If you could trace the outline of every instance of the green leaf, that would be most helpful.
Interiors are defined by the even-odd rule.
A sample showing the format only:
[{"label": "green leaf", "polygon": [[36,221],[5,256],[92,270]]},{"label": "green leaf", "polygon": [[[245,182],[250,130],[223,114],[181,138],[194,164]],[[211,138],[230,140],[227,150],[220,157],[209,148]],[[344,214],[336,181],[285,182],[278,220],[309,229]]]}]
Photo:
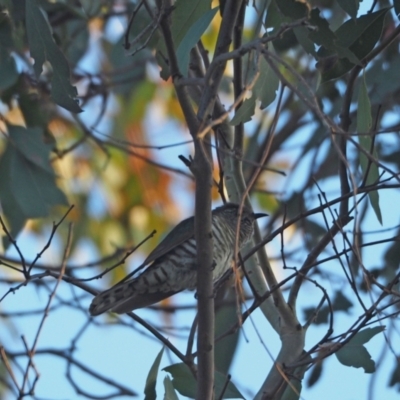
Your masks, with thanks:
[{"label": "green leaf", "polygon": [[[328,307],[324,306],[319,309],[318,313],[313,321],[313,324],[318,325],[323,324],[328,322],[328,318],[330,311]],[[304,317],[306,321],[310,320],[313,316],[315,312],[315,307],[308,307],[303,309]]]},{"label": "green leaf", "polygon": [[[9,151],[5,151],[0,159],[0,202],[5,216],[6,216],[8,223],[8,229],[11,235],[14,239],[25,224],[27,219],[14,194],[11,186],[12,180],[8,179],[7,172],[8,167],[11,162],[12,153]],[[6,249],[10,244],[8,238],[4,237],[3,240],[3,247]]]},{"label": "green leaf", "polygon": [[295,19],[299,19],[308,17],[309,11],[310,10],[308,4],[305,2],[294,0],[278,0],[276,3],[279,9],[285,17],[289,17]]},{"label": "green leaf", "polygon": [[374,328],[368,328],[364,330],[359,332],[345,345],[341,349],[335,353],[337,358],[343,365],[350,366],[357,368],[363,368],[366,373],[371,373],[375,372],[375,364],[367,350],[363,345],[363,344],[368,342],[372,337],[381,332],[386,328],[383,326],[379,326]]},{"label": "green leaf", "polygon": [[321,47],[318,52],[318,56],[322,58],[318,63],[318,67],[321,71],[322,75],[322,82],[337,78],[343,75],[347,72],[356,64],[370,53],[379,39],[381,34],[386,13],[388,12],[389,8],[385,8],[376,12],[364,15],[355,20],[349,19],[334,32],[337,39],[333,47]]},{"label": "green leaf", "polygon": [[38,128],[26,128],[19,126],[7,125],[9,138],[6,148],[0,160],[0,199],[4,213],[9,223],[11,234],[15,237],[22,228],[27,219],[43,217],[48,215],[51,207],[59,204],[68,205],[65,195],[56,185],[54,172],[49,161],[50,147],[44,143],[42,130]]},{"label": "green leaf", "polygon": [[[392,274],[397,271],[398,268],[400,264],[400,246],[399,246],[397,241],[395,241],[388,247],[384,255],[384,264],[386,268],[384,269],[390,269]],[[400,231],[397,231],[397,234],[400,238]]]},{"label": "green leaf", "polygon": [[[187,34],[188,30],[206,13],[211,9],[212,0],[193,0],[189,1],[185,0],[177,0],[174,6],[171,18],[171,32],[175,48],[179,47],[183,39]],[[156,57],[160,70],[160,75],[162,79],[167,80],[170,76],[170,72],[167,58],[167,52],[164,40],[161,38],[156,46]]]},{"label": "green leaf", "polygon": [[171,31],[173,38],[174,45],[178,47],[183,39],[194,24],[206,13],[211,9],[212,0],[193,0],[189,1],[185,0],[177,0],[172,16]]},{"label": "green leaf", "polygon": [[371,328],[367,328],[358,332],[351,340],[348,344],[359,345],[360,345],[364,344],[368,342],[376,335],[384,331],[387,328],[384,326],[376,326],[378,327]]},{"label": "green leaf", "polygon": [[27,160],[49,173],[54,174],[53,169],[49,160],[50,148],[43,141],[43,131],[39,128],[25,128],[21,126],[12,125],[8,124],[7,128],[13,145],[18,152]]},{"label": "green leaf", "polygon": [[347,21],[337,29],[335,33],[338,39],[338,45],[349,49],[360,59],[364,58],[373,48],[379,39],[382,31],[384,19],[386,14],[389,10],[389,8],[384,8],[373,13],[363,15],[355,20],[355,21],[351,19]]},{"label": "green leaf", "polygon": [[255,108],[256,96],[254,93],[249,99],[245,99],[239,109],[237,109],[235,114],[230,123],[233,126],[250,121],[252,117],[254,114]]},{"label": "green leaf", "polygon": [[293,33],[295,34],[296,38],[299,43],[307,53],[312,55],[317,58],[317,54],[314,43],[309,37],[309,30],[305,27],[297,27],[293,29]]},{"label": "green leaf", "polygon": [[308,377],[307,382],[307,386],[310,387],[314,386],[315,384],[316,383],[317,383],[321,376],[323,371],[323,362],[321,361],[322,362],[318,362],[312,367],[310,375]]},{"label": "green leaf", "polygon": [[0,42],[5,48],[10,49],[14,48],[13,37],[13,30],[11,21],[9,13],[3,12],[1,13],[0,14]]},{"label": "green leaf", "polygon": [[[223,339],[215,343],[215,366],[216,370],[224,374],[228,374],[232,360],[235,354],[239,338],[239,330],[236,330],[236,332],[223,338]],[[227,304],[220,307],[217,311],[215,317],[215,339],[227,331],[227,327],[232,326],[238,321],[237,308],[235,301],[236,297],[236,292],[229,287],[227,294],[224,298]],[[233,302],[230,305],[229,302]]]},{"label": "green leaf", "polygon": [[394,9],[396,15],[400,20],[400,0],[395,0],[393,1]]},{"label": "green leaf", "polygon": [[287,23],[291,22],[291,18],[284,16],[280,10],[279,9],[275,0],[271,0],[271,1],[268,7],[265,20],[265,26],[266,28],[270,28],[279,29],[283,23]]},{"label": "green leaf", "polygon": [[173,386],[173,384],[169,377],[170,376],[166,376],[164,380],[164,390],[165,388],[164,400],[179,400],[178,396],[177,395]]},{"label": "green leaf", "polygon": [[347,58],[351,62],[355,64],[359,64],[359,59],[355,56],[353,52],[338,43],[338,39],[336,34],[330,30],[328,21],[324,18],[320,16],[320,11],[317,9],[313,9],[310,15],[310,23],[318,29],[310,32],[309,37],[311,39],[317,44],[323,46],[318,52],[319,57],[325,57],[333,55],[336,55],[340,58]]},{"label": "green leaf", "polygon": [[0,45],[0,90],[4,90],[10,87],[16,83],[18,79],[19,75],[16,68],[16,64],[14,58],[10,56],[6,48]]},{"label": "green leaf", "polygon": [[341,59],[336,56],[331,56],[322,59],[317,63],[317,67],[321,74],[321,83],[324,83],[330,80],[336,79],[342,76],[352,68],[355,65],[346,58]]},{"label": "green leaf", "polygon": [[187,76],[190,53],[191,49],[194,47],[210,24],[215,15],[220,7],[216,7],[212,9],[205,12],[189,29],[179,45],[176,53],[178,61],[179,68],[181,73],[185,76]]},{"label": "green leaf", "polygon": [[[256,96],[261,102],[260,108],[264,109],[273,102],[276,96],[276,93],[279,87],[279,80],[277,76],[265,59],[261,57],[260,66],[260,75],[253,89]],[[250,115],[250,119],[253,114]]]},{"label": "green leaf", "polygon": [[365,77],[365,73],[364,73],[360,83],[360,87],[358,99],[357,122],[357,131],[361,133],[365,133],[369,132],[372,126],[371,104],[369,99],[367,87]]},{"label": "green leaf", "polygon": [[[162,369],[171,374],[173,378],[172,382],[175,389],[184,396],[194,398],[196,397],[197,383],[195,379],[186,364],[182,363],[178,363]],[[214,377],[214,382],[215,398],[219,398],[225,387],[226,381],[227,380],[226,376],[216,371]],[[229,382],[222,398],[224,399],[235,398],[244,398],[232,382]]]},{"label": "green leaf", "polygon": [[64,55],[54,41],[50,26],[43,11],[38,6],[36,0],[26,1],[26,24],[28,40],[30,48],[31,56],[35,59],[34,70],[37,77],[41,75],[44,63],[47,61],[51,64],[53,71],[51,93],[55,102],[62,107],[72,112],[77,113],[82,111],[77,102],[77,92],[75,87],[70,84],[70,69],[67,61]]},{"label": "green leaf", "polygon": [[356,19],[358,10],[359,8],[359,0],[337,0],[339,5],[346,13],[350,15],[352,19]]},{"label": "green leaf", "polygon": [[327,49],[333,50],[335,46],[336,36],[334,32],[330,29],[328,21],[324,18],[320,16],[320,11],[317,7],[311,11],[310,16],[310,24],[318,29],[309,32],[309,37],[312,41],[318,45],[323,46]]},{"label": "green leaf", "polygon": [[395,361],[395,365],[389,382],[389,386],[391,387],[397,385],[400,389],[400,364],[398,360],[398,358],[396,363]]},{"label": "green leaf", "polygon": [[171,374],[173,379],[172,380],[173,385],[176,390],[183,395],[189,397],[196,398],[196,393],[197,383],[191,372],[187,366],[183,363],[177,363],[179,364],[174,364],[164,368],[163,370]]},{"label": "green leaf", "polygon": [[372,359],[371,356],[365,347],[361,345],[353,346],[347,345],[337,352],[335,354],[340,363],[346,366],[350,366],[356,368],[363,368],[365,373],[371,373],[375,372],[375,363]]},{"label": "green leaf", "polygon": [[[370,131],[372,124],[371,104],[369,99],[367,87],[364,74],[362,79],[361,79],[358,99],[357,122],[357,129],[359,133],[366,133]],[[379,170],[377,164],[369,160],[364,153],[360,152],[359,158],[361,167],[364,173],[368,175],[365,181],[366,186],[367,185],[373,184],[379,181]],[[382,224],[382,216],[379,204],[379,195],[378,191],[370,191],[368,194],[369,199],[378,221]],[[378,155],[375,149],[371,149],[373,142],[372,138],[369,136],[360,135],[359,140],[360,146],[367,152],[372,154],[375,159],[378,159]]]},{"label": "green leaf", "polygon": [[332,306],[335,311],[343,311],[347,312],[349,309],[353,307],[353,303],[349,301],[347,297],[340,291],[339,290],[336,294],[335,300],[333,302]]},{"label": "green leaf", "polygon": [[164,347],[163,347],[158,354],[155,359],[149,371],[146,381],[144,392],[145,396],[145,400],[155,400],[157,396],[156,393],[156,385],[159,367],[162,357],[164,351]]}]

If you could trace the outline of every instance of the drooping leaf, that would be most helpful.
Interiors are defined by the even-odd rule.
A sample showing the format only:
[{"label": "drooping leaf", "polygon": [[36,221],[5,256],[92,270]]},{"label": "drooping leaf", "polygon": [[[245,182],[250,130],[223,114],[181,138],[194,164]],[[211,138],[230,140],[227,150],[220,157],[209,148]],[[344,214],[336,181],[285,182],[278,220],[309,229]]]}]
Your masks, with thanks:
[{"label": "drooping leaf", "polygon": [[[224,374],[228,374],[231,363],[236,350],[239,338],[239,329],[236,332],[227,336],[215,343],[215,366],[216,370]],[[217,310],[215,318],[215,336],[216,338],[226,332],[227,328],[234,325],[238,321],[236,301],[235,303],[236,296],[236,292],[229,287],[227,294],[224,299],[232,304],[227,304],[222,306]]]},{"label": "drooping leaf", "polygon": [[11,22],[10,15],[4,12],[3,11],[0,15],[0,42],[5,48],[9,49],[13,48],[14,45],[13,40],[12,23]]},{"label": "drooping leaf", "polygon": [[[162,370],[164,370],[172,375],[173,379],[172,380],[174,388],[180,393],[185,396],[195,398],[196,394],[197,383],[187,366],[183,363],[179,363],[167,367]],[[216,371],[214,375],[214,383],[215,397],[219,398],[225,387],[227,378],[226,376]],[[237,398],[244,398],[232,382],[229,382],[223,395],[222,399]]]},{"label": "drooping leaf", "polygon": [[196,0],[190,1],[182,0],[178,0],[175,4],[175,8],[172,14],[171,32],[175,46],[178,47],[183,39],[194,24],[205,14],[211,9],[212,0]]},{"label": "drooping leaf", "polygon": [[253,89],[257,97],[261,102],[260,108],[264,109],[270,105],[274,100],[276,96],[276,93],[279,87],[279,80],[276,74],[271,68],[264,58],[261,58],[260,63],[260,75]]},{"label": "drooping leaf", "polygon": [[346,59],[352,63],[359,64],[359,60],[352,51],[340,43],[336,33],[331,30],[328,21],[320,15],[320,10],[316,8],[310,14],[310,23],[316,28],[309,33],[309,38],[312,40],[318,45],[322,46],[317,53],[319,57],[327,57],[335,55],[340,59]]},{"label": "drooping leaf", "polygon": [[243,123],[250,121],[252,117],[254,114],[255,109],[256,95],[254,94],[249,98],[244,100],[241,106],[236,111],[234,116],[230,122],[230,124],[234,126]]},{"label": "drooping leaf", "polygon": [[287,23],[291,21],[291,18],[288,17],[284,15],[283,14],[279,9],[275,0],[271,0],[270,4],[269,4],[265,20],[265,24],[266,28],[270,28],[279,29],[279,28],[283,23]]},{"label": "drooping leaf", "polygon": [[14,58],[9,55],[5,47],[0,45],[0,90],[3,90],[9,88],[17,82],[19,74],[18,74]]},{"label": "drooping leaf", "polygon": [[384,331],[387,328],[384,326],[378,326],[371,328],[367,328],[358,332],[352,339],[349,343],[352,343],[353,345],[364,344],[368,342],[376,335]]},{"label": "drooping leaf", "polygon": [[329,48],[323,47],[318,51],[318,55],[322,58],[319,63],[318,68],[321,70],[323,82],[340,77],[352,68],[356,64],[370,53],[380,38],[385,17],[389,9],[385,8],[372,13],[363,15],[355,20],[351,19],[342,24],[335,32],[336,39],[334,48]]},{"label": "drooping leaf", "polygon": [[352,19],[356,19],[358,10],[359,8],[359,0],[337,0],[339,5],[346,13],[350,15]]},{"label": "drooping leaf", "polygon": [[31,1],[26,1],[26,24],[28,40],[30,48],[31,56],[35,59],[34,70],[37,77],[42,74],[43,65],[46,61],[50,63],[52,67],[52,80],[51,93],[55,102],[62,107],[72,112],[77,113],[82,111],[77,102],[77,92],[75,87],[70,84],[70,69],[67,61],[64,55],[54,41],[52,35],[51,28],[43,12],[38,5],[36,0]]},{"label": "drooping leaf", "polygon": [[[173,41],[175,48],[179,47],[183,39],[187,34],[188,30],[205,14],[211,9],[212,0],[195,0],[191,1],[181,0],[177,0],[174,6],[171,18],[171,32]],[[170,76],[170,72],[168,62],[167,52],[164,39],[160,39],[156,47],[156,58],[160,68],[160,75],[162,79],[167,80]]]},{"label": "drooping leaf", "polygon": [[172,382],[168,375],[164,378],[164,387],[165,391],[164,396],[164,400],[179,400],[179,399],[176,393]]},{"label": "drooping leaf", "polygon": [[[388,247],[384,255],[384,264],[385,266],[384,271],[388,281],[392,280],[396,274],[398,270],[400,263],[400,246],[399,246],[397,241],[395,241]],[[397,235],[400,235],[400,231],[397,231]]]},{"label": "drooping leaf", "polygon": [[149,371],[146,381],[144,392],[145,396],[145,400],[155,400],[157,396],[156,393],[156,385],[159,367],[162,357],[164,351],[164,347],[163,347],[158,354],[155,359]]},{"label": "drooping leaf", "polygon": [[400,20],[400,0],[393,0],[394,10],[396,15]]},{"label": "drooping leaf", "polygon": [[335,312],[336,311],[343,311],[347,312],[349,309],[353,307],[353,303],[344,295],[342,291],[337,291],[332,305]]},{"label": "drooping leaf", "polygon": [[[359,133],[366,133],[370,131],[372,124],[371,106],[364,74],[361,80],[358,100],[357,121],[357,129]],[[368,173],[368,175],[365,181],[366,185],[375,184],[379,179],[379,172],[378,167],[375,162],[371,162],[364,153],[360,152],[360,164],[364,174]],[[371,149],[373,142],[372,137],[360,134],[359,139],[360,145],[366,152],[371,154],[375,159],[379,159],[377,153],[374,149]],[[379,195],[378,191],[370,191],[368,194],[370,201],[378,221],[382,224],[382,216],[379,204]]]},{"label": "drooping leaf", "polygon": [[25,128],[21,126],[8,125],[9,140],[0,161],[0,200],[5,214],[9,223],[11,233],[15,238],[27,219],[47,216],[52,206],[59,205],[67,205],[66,197],[56,185],[54,172],[49,161],[50,147],[44,143],[42,130],[38,128]]},{"label": "drooping leaf", "polygon": [[368,342],[372,337],[381,332],[386,328],[383,326],[379,326],[374,328],[368,328],[364,330],[359,332],[345,345],[341,349],[335,353],[337,358],[343,365],[350,366],[357,368],[363,368],[366,373],[371,373],[375,372],[375,363],[372,359],[371,356],[363,344]]},{"label": "drooping leaf", "polygon": [[389,10],[389,8],[384,8],[375,12],[366,14],[359,17],[355,21],[351,19],[342,24],[335,32],[338,39],[338,45],[351,49],[360,60],[367,55],[373,48],[381,35],[384,19],[386,14]]},{"label": "drooping leaf", "polygon": [[216,7],[209,10],[200,16],[188,30],[182,40],[177,49],[176,56],[177,54],[178,63],[180,71],[184,76],[187,76],[187,72],[191,50],[196,44],[198,42],[202,35],[208,27],[217,12],[220,7]]},{"label": "drooping leaf", "polygon": [[310,9],[309,5],[306,1],[290,0],[277,0],[277,5],[282,14],[293,19],[299,19],[308,17]]},{"label": "drooping leaf", "polygon": [[375,363],[372,359],[371,356],[365,347],[361,345],[355,346],[346,346],[342,349],[335,353],[337,358],[339,362],[346,366],[350,366],[356,368],[363,368],[365,373],[371,373],[375,372]]},{"label": "drooping leaf", "polygon": [[322,374],[323,368],[323,362],[318,362],[312,367],[311,372],[311,373],[308,377],[307,381],[307,385],[308,387],[312,387],[315,383],[317,383],[320,378]]},{"label": "drooping leaf", "polygon": [[390,378],[389,385],[390,387],[394,386],[398,386],[398,390],[400,387],[400,363],[398,357],[397,359]]},{"label": "drooping leaf", "polygon": [[25,128],[21,126],[12,125],[8,125],[8,129],[10,137],[10,140],[14,148],[28,161],[50,174],[54,174],[53,168],[49,160],[50,149],[43,141],[43,134],[40,128]]},{"label": "drooping leaf", "polygon": [[320,11],[317,7],[311,11],[310,16],[310,24],[316,28],[309,32],[309,37],[312,41],[318,45],[322,46],[326,49],[330,50],[334,50],[335,45],[335,41],[337,40],[335,33],[330,29],[328,21],[320,15]]},{"label": "drooping leaf", "polygon": [[183,363],[178,363],[165,367],[163,370],[171,374],[172,376],[172,382],[175,389],[180,393],[185,396],[195,398],[196,394],[197,383],[195,379],[187,366]]},{"label": "drooping leaf", "polygon": [[293,31],[297,40],[299,43],[307,53],[312,55],[317,58],[317,51],[316,51],[314,42],[309,38],[309,32],[307,28],[305,27],[297,27],[293,29]]}]

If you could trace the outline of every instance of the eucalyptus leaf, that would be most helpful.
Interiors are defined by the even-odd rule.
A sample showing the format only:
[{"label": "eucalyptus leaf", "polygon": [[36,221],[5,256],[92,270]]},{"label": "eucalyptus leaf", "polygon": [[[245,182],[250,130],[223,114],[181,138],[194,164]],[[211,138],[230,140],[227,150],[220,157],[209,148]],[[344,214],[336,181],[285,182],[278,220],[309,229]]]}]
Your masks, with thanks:
[{"label": "eucalyptus leaf", "polygon": [[155,359],[149,371],[146,381],[144,392],[145,396],[145,400],[154,400],[157,398],[156,391],[156,385],[159,367],[162,357],[164,351],[164,347],[163,347],[158,354]]},{"label": "eucalyptus leaf", "polygon": [[291,0],[277,0],[276,3],[278,7],[282,14],[293,19],[300,19],[308,17],[310,9],[308,5],[305,1]]},{"label": "eucalyptus leaf", "polygon": [[43,11],[38,5],[36,0],[26,1],[26,24],[28,40],[30,48],[31,56],[35,59],[34,70],[37,77],[41,75],[43,69],[43,65],[46,61],[51,64],[53,71],[51,93],[55,102],[62,107],[72,112],[77,113],[82,111],[77,102],[77,92],[75,87],[70,84],[70,69],[67,61],[64,55],[54,41],[52,34],[51,28]]},{"label": "eucalyptus leaf", "polygon": [[16,64],[14,58],[8,54],[6,48],[0,45],[0,90],[6,89],[12,86],[17,82],[19,75],[16,68]]},{"label": "eucalyptus leaf", "polygon": [[187,34],[187,33],[196,22],[205,14],[211,9],[212,0],[193,0],[189,1],[185,0],[177,0],[174,6],[174,10],[172,14],[171,32],[175,46],[179,46],[181,42]]},{"label": "eucalyptus leaf", "polygon": [[261,100],[261,104],[260,108],[264,109],[270,105],[274,100],[276,96],[277,91],[279,87],[279,80],[277,76],[265,59],[261,57],[260,64],[260,75],[253,89],[258,99]]},{"label": "eucalyptus leaf", "polygon": [[27,219],[44,217],[49,214],[51,207],[58,205],[68,205],[65,195],[56,185],[54,172],[49,162],[50,148],[44,142],[42,129],[36,128],[26,128],[8,124],[9,139],[5,150],[0,160],[0,199],[4,213],[7,218],[13,236],[17,235]]},{"label": "eucalyptus leaf", "polygon": [[[357,122],[357,129],[359,133],[366,133],[370,131],[372,124],[371,104],[369,99],[367,87],[364,74],[361,81],[358,99]],[[377,164],[368,159],[364,153],[360,151],[360,164],[364,174],[368,174],[365,181],[366,185],[374,184],[378,182],[379,178],[379,172]],[[360,146],[368,153],[377,160],[378,156],[377,152],[372,148],[373,144],[373,139],[369,136],[360,134],[359,139]],[[378,221],[382,224],[382,215],[379,203],[379,195],[378,191],[370,191],[368,194],[369,199]]]},{"label": "eucalyptus leaf", "polygon": [[359,7],[359,0],[337,0],[337,1],[339,5],[346,13],[350,15],[353,20],[356,19]]},{"label": "eucalyptus leaf", "polygon": [[233,126],[250,121],[253,115],[254,115],[255,109],[256,96],[254,93],[249,99],[245,99],[239,108],[237,109],[235,114],[230,123]]},{"label": "eucalyptus leaf", "polygon": [[[172,380],[174,388],[183,396],[195,398],[197,389],[197,383],[195,379],[186,364],[182,363],[178,363],[167,367],[162,370],[164,370],[172,375],[173,379]],[[245,399],[231,381],[226,385],[227,377],[215,370],[214,379],[215,398],[221,398],[222,391],[225,389],[222,399],[238,398]]]},{"label": "eucalyptus leaf", "polygon": [[181,73],[186,77],[188,72],[188,67],[191,49],[194,47],[208,27],[217,12],[220,7],[216,7],[207,11],[202,15],[199,18],[189,29],[178,47],[176,54],[178,61],[179,69]]},{"label": "eucalyptus leaf", "polygon": [[383,326],[377,326],[379,327],[369,328],[365,329],[359,332],[347,343],[338,351],[335,354],[337,358],[343,365],[350,366],[356,368],[363,368],[366,373],[371,373],[375,372],[375,363],[372,359],[371,356],[367,350],[363,345],[369,341],[373,337],[384,330],[386,328]]},{"label": "eucalyptus leaf", "polygon": [[164,390],[165,388],[164,400],[179,400],[178,396],[175,391],[173,384],[169,376],[166,376],[164,379]]},{"label": "eucalyptus leaf", "polygon": [[400,0],[393,0],[394,10],[396,15],[400,20]]}]

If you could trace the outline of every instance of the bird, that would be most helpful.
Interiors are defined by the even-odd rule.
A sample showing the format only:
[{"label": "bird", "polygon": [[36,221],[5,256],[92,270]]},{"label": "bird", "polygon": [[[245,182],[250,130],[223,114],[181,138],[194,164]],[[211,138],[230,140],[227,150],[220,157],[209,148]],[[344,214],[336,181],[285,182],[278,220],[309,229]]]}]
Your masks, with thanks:
[{"label": "bird", "polygon": [[[107,311],[111,311],[121,314],[154,304],[184,290],[195,290],[197,283],[197,265],[194,216],[180,222],[160,243],[149,255],[141,266],[149,265],[141,274],[135,277],[123,280],[109,289],[102,292],[95,296],[89,308],[90,315],[96,316]],[[217,282],[231,266],[234,255],[236,231],[239,215],[239,205],[232,203],[227,203],[212,210],[213,264],[213,284]],[[243,207],[240,221],[239,240],[239,251],[248,243],[253,233],[253,226],[256,219],[268,215],[263,213],[254,213],[246,207]]]}]

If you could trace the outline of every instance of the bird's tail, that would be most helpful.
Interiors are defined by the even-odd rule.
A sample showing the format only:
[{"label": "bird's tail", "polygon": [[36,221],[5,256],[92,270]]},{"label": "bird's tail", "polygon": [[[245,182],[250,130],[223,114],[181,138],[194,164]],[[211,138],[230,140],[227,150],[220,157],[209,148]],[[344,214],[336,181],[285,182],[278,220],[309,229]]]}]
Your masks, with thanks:
[{"label": "bird's tail", "polygon": [[157,291],[153,293],[147,292],[144,293],[137,290],[137,279],[124,282],[96,295],[89,308],[89,311],[92,316],[96,316],[107,311],[112,311],[121,314],[140,308],[149,306],[175,294],[178,291],[173,291],[167,292]]}]

